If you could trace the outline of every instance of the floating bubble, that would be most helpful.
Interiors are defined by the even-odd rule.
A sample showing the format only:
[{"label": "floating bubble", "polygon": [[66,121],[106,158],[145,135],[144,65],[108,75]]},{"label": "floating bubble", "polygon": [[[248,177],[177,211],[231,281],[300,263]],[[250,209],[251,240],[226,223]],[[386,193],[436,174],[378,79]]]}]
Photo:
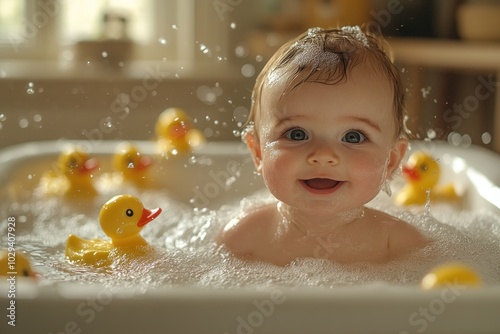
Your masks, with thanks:
[{"label": "floating bubble", "polygon": [[490,133],[489,132],[485,132],[481,135],[481,139],[484,144],[490,144],[492,139],[492,137]]},{"label": "floating bubble", "polygon": [[230,28],[234,30],[235,28],[236,30],[237,24],[235,22],[231,22],[230,24]]},{"label": "floating bubble", "polygon": [[430,139],[435,139],[437,134],[435,130],[433,129],[428,129],[427,133],[427,137]]},{"label": "floating bubble", "polygon": [[259,55],[258,54],[255,58],[257,62],[262,62],[263,58],[263,56]]},{"label": "floating bubble", "polygon": [[33,120],[36,122],[41,122],[42,118],[43,117],[39,114],[35,114],[33,117]]},{"label": "floating bubble", "polygon": [[0,121],[5,121],[7,118],[5,114],[0,114]]},{"label": "floating bubble", "polygon": [[448,142],[453,145],[455,146],[459,146],[462,140],[462,136],[459,133],[455,132],[450,132],[450,134],[448,136]]},{"label": "floating bubble", "polygon": [[171,26],[173,30],[178,30],[179,29],[177,25],[175,24],[174,24]]},{"label": "floating bubble", "polygon": [[233,111],[233,119],[237,122],[243,122],[247,119],[248,115],[248,109],[244,106],[237,106]]},{"label": "floating bubble", "polygon": [[466,134],[462,136],[461,141],[461,146],[465,148],[470,147],[472,144],[472,138],[467,134]]},{"label": "floating bubble", "polygon": [[158,40],[160,44],[165,45],[167,44],[167,40],[165,38],[161,37],[158,39]]},{"label": "floating bubble", "polygon": [[103,51],[101,54],[101,55],[103,58],[107,58],[108,56],[108,52],[107,51]]},{"label": "floating bubble", "polygon": [[248,52],[246,48],[244,46],[240,45],[235,48],[235,54],[236,56],[241,58],[246,56]]},{"label": "floating bubble", "polygon": [[252,77],[255,73],[255,67],[251,64],[246,64],[242,66],[241,71],[242,75],[245,77]]},{"label": "floating bubble", "polygon": [[25,118],[21,118],[19,121],[19,127],[25,129],[23,128],[27,128],[29,125],[29,121]]}]

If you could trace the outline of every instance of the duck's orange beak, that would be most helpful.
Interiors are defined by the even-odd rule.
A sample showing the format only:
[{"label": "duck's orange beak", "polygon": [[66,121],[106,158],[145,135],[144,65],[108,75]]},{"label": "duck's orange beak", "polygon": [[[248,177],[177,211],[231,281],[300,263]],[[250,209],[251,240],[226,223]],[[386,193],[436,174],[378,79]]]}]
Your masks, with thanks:
[{"label": "duck's orange beak", "polygon": [[80,168],[79,170],[80,174],[85,174],[90,172],[95,169],[99,166],[99,164],[98,160],[94,158],[89,158],[91,159],[86,160]]},{"label": "duck's orange beak", "polygon": [[420,178],[416,168],[412,166],[404,165],[402,170],[403,174],[413,181],[418,181]]},{"label": "duck's orange beak", "polygon": [[149,210],[145,208],[143,208],[143,210],[142,215],[137,224],[138,227],[141,227],[145,225],[153,220],[158,217],[162,210],[161,208],[157,208],[152,210]]},{"label": "duck's orange beak", "polygon": [[141,156],[139,161],[139,165],[137,166],[138,170],[144,170],[151,166],[151,165],[153,162],[152,158],[148,156]]}]

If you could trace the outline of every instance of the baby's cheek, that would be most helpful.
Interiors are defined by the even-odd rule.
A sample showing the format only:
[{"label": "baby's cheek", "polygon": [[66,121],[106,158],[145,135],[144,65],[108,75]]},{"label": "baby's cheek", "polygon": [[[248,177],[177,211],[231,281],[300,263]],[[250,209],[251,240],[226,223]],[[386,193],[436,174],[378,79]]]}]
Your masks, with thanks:
[{"label": "baby's cheek", "polygon": [[370,159],[363,159],[357,163],[352,165],[351,171],[351,175],[356,179],[365,184],[367,188],[375,188],[380,189],[381,185],[382,185],[385,178],[386,170],[386,165],[385,161],[377,157],[374,157]]}]

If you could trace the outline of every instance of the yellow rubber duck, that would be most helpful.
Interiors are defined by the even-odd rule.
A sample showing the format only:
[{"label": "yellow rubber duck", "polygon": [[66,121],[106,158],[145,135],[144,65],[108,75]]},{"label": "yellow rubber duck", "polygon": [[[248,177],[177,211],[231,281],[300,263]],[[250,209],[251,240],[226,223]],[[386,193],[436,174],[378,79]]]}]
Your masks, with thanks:
[{"label": "yellow rubber duck", "polygon": [[120,173],[124,181],[135,183],[137,185],[144,185],[146,180],[146,174],[153,161],[150,157],[141,154],[136,146],[130,143],[126,142],[120,144],[116,149],[113,159],[113,165],[115,170]]},{"label": "yellow rubber duck", "polygon": [[0,276],[7,276],[26,277],[37,278],[38,274],[32,270],[30,263],[27,257],[23,254],[19,252],[9,252],[6,250],[2,250],[0,253]]},{"label": "yellow rubber duck", "polygon": [[144,254],[148,250],[143,247],[149,245],[145,239],[139,234],[145,225],[160,215],[162,209],[158,208],[151,210],[146,209],[137,197],[130,195],[119,195],[112,198],[103,205],[99,214],[99,220],[101,227],[104,232],[111,240],[94,239],[89,240],[80,238],[72,234],[68,238],[66,245],[66,256],[69,260],[86,264],[98,266],[108,264],[110,260],[110,254],[113,252],[118,255],[123,254],[134,256],[139,256]]},{"label": "yellow rubber duck", "polygon": [[45,194],[73,196],[95,196],[97,192],[93,184],[93,176],[91,172],[98,167],[98,161],[90,157],[87,153],[76,147],[72,146],[68,146],[63,150],[59,156],[55,170],[50,171],[43,175],[40,182],[42,189]]},{"label": "yellow rubber duck", "polygon": [[161,113],[156,123],[156,133],[159,150],[161,154],[167,157],[191,152],[193,148],[205,143],[206,140],[203,134],[199,130],[195,129],[186,113],[181,108],[169,108]]},{"label": "yellow rubber duck", "polygon": [[482,284],[482,280],[478,274],[471,268],[465,265],[458,263],[448,263],[435,268],[425,275],[421,282],[421,287],[426,290],[442,287],[448,285],[456,285],[479,286]]},{"label": "yellow rubber duck", "polygon": [[441,186],[436,185],[440,178],[440,167],[436,160],[431,156],[421,151],[412,154],[409,158],[407,163],[403,167],[403,175],[408,183],[400,190],[395,199],[396,203],[402,205],[424,205],[429,197],[431,202],[441,200],[456,201],[459,197],[455,188],[452,184]]},{"label": "yellow rubber duck", "polygon": [[85,264],[99,266],[109,264],[112,259],[111,253],[119,256],[124,254],[128,256],[140,256],[146,254],[149,250],[143,246],[148,246],[148,243],[140,236],[140,232],[145,225],[158,217],[161,212],[161,208],[150,210],[146,209],[137,197],[130,195],[119,195],[112,198],[103,205],[100,211],[99,218],[101,228],[104,232],[111,240],[93,239],[89,240],[83,239],[71,234],[67,241],[65,255],[69,260]]}]

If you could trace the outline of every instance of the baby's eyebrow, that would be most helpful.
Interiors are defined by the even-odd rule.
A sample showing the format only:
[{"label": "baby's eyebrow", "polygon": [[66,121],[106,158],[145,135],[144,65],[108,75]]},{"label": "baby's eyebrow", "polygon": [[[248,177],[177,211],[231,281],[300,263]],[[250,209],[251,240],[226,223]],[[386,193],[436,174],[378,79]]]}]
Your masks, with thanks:
[{"label": "baby's eyebrow", "polygon": [[380,132],[381,131],[380,127],[377,123],[372,120],[368,118],[363,117],[351,116],[347,118],[350,120],[352,120],[362,122],[366,124],[376,130]]}]

